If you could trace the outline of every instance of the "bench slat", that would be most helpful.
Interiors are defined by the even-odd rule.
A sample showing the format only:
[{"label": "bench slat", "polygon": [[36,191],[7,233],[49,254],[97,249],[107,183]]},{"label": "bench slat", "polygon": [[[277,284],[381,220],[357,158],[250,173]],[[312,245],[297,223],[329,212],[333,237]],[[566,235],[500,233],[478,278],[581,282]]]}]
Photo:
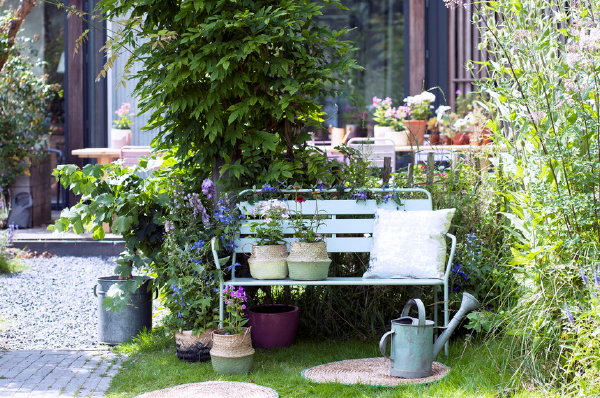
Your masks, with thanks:
[{"label": "bench slat", "polygon": [[[318,229],[318,233],[325,234],[364,234],[366,233],[371,234],[373,231],[374,218],[370,219],[325,219],[321,220],[322,224]],[[251,226],[256,220],[246,220],[239,229],[241,235],[252,235]],[[289,222],[286,222],[282,232],[285,234],[293,234],[295,230],[291,226]],[[305,223],[309,223],[311,221],[306,219]]]},{"label": "bench slat", "polygon": [[[391,210],[403,210],[407,211],[424,210],[432,210],[431,203],[428,199],[407,199],[403,201],[403,206],[398,206],[394,201],[390,200],[388,202],[379,204],[374,200],[359,201],[355,200],[327,200],[308,200],[300,205],[293,200],[287,200],[288,207],[292,213],[299,211],[306,215],[313,215],[318,208],[319,214],[336,215],[351,215],[374,214],[377,208],[383,208]],[[254,205],[247,202],[243,202],[239,204],[240,209],[246,212],[254,208]]]},{"label": "bench slat", "polygon": [[[368,237],[344,237],[342,238],[326,238],[325,240],[327,244],[327,251],[333,253],[345,252],[358,253],[365,253],[370,252],[372,245],[372,238]],[[252,246],[256,243],[256,239],[252,238],[240,238],[235,241],[236,246],[235,251],[237,253],[250,253]],[[289,243],[297,239],[290,238],[286,238],[285,241]]]},{"label": "bench slat", "polygon": [[385,286],[391,285],[400,286],[444,285],[444,280],[435,278],[419,279],[365,279],[361,277],[328,277],[327,279],[314,281],[305,281],[285,279],[281,280],[259,280],[251,278],[237,278],[223,282],[227,286],[264,286],[283,285],[287,286],[302,285],[310,285],[314,286],[319,285],[362,285]]}]

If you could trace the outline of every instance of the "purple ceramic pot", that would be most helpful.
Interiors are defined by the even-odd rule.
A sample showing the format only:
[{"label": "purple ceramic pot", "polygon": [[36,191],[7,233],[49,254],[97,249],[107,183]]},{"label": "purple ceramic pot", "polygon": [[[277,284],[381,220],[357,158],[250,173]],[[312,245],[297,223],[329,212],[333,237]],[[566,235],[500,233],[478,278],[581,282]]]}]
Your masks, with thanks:
[{"label": "purple ceramic pot", "polygon": [[247,311],[248,321],[248,325],[252,327],[251,331],[253,346],[256,348],[266,348],[289,347],[294,341],[298,327],[299,319],[299,307],[295,306],[279,304],[252,306]]}]

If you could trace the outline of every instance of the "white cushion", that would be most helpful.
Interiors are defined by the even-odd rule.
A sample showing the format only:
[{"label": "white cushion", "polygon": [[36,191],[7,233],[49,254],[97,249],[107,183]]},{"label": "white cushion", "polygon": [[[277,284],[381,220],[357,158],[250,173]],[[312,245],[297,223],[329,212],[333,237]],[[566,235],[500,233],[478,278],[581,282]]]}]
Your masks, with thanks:
[{"label": "white cushion", "polygon": [[362,278],[442,278],[445,269],[446,253],[446,239],[445,235],[449,230],[455,209],[445,209],[433,211],[398,211],[383,209],[378,209],[375,216],[373,234],[373,244],[371,252],[369,268]]}]

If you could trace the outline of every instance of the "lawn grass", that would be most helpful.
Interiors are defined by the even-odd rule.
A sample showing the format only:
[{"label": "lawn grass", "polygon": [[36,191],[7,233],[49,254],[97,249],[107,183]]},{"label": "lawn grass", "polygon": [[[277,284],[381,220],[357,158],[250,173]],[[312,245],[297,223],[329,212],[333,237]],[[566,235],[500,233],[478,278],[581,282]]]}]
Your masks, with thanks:
[{"label": "lawn grass", "polygon": [[457,341],[452,343],[449,358],[440,353],[438,360],[452,367],[450,374],[439,382],[423,385],[392,387],[376,387],[356,385],[320,384],[307,381],[301,375],[301,370],[317,365],[339,360],[379,356],[378,342],[301,340],[288,349],[256,350],[253,372],[242,376],[218,376],[212,369],[210,362],[189,364],[176,359],[174,343],[156,334],[145,336],[134,343],[117,348],[116,350],[130,355],[120,372],[113,380],[107,394],[109,398],[131,397],[142,393],[187,383],[216,380],[251,382],[270,387],[278,391],[281,397],[509,397],[532,397],[553,396],[546,392],[506,390],[511,375],[504,365],[504,343],[494,340],[474,342]]}]

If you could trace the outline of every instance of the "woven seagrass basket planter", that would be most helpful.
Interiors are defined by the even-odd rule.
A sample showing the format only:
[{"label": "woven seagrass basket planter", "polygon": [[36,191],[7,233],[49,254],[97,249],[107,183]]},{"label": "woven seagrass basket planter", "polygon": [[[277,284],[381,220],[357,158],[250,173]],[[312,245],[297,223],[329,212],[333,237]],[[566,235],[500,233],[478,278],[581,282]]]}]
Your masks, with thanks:
[{"label": "woven seagrass basket planter", "polygon": [[223,374],[246,374],[250,372],[253,361],[253,356],[255,351],[252,347],[250,327],[244,327],[244,332],[239,334],[227,335],[224,329],[218,329],[212,333],[213,345],[210,351],[212,366],[216,373]]},{"label": "woven seagrass basket planter", "polygon": [[286,261],[287,255],[287,250],[285,245],[281,244],[282,245],[256,245],[252,247],[252,254],[248,261],[250,268],[250,272],[253,278],[258,279],[285,279],[288,275],[288,269]]},{"label": "woven seagrass basket planter", "polygon": [[210,355],[209,353],[212,346],[212,332],[216,329],[212,328],[208,328],[201,335],[194,335],[191,330],[182,331],[175,333],[176,353],[178,358],[187,362],[202,362],[210,360]]},{"label": "woven seagrass basket planter", "polygon": [[329,267],[332,260],[328,258],[326,242],[291,242],[290,254],[287,259],[290,280],[322,280],[327,279]]}]

